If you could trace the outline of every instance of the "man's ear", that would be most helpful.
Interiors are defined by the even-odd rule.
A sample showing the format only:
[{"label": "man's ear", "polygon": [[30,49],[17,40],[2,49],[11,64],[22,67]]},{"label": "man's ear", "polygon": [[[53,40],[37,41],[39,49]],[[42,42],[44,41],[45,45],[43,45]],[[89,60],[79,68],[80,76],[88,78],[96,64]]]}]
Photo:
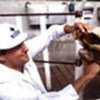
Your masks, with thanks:
[{"label": "man's ear", "polygon": [[4,63],[5,61],[5,56],[4,55],[0,55],[0,63]]}]

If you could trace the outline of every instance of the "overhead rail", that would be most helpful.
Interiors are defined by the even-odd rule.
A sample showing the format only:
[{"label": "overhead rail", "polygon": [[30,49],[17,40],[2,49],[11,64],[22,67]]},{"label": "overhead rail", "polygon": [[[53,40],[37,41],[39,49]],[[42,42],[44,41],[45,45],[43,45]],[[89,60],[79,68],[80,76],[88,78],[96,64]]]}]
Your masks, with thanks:
[{"label": "overhead rail", "polygon": [[0,17],[4,17],[8,16],[12,17],[10,16],[45,16],[43,15],[49,16],[62,15],[76,15],[76,12],[67,12],[63,13],[27,13],[29,14],[25,13],[0,13]]}]

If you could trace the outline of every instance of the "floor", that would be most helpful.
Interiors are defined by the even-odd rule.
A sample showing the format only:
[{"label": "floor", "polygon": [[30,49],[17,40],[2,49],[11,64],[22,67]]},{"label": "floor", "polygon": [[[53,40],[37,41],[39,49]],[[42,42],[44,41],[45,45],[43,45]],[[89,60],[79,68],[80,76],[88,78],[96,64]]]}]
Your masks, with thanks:
[{"label": "floor", "polygon": [[[51,67],[51,78],[52,82],[51,80],[52,85],[52,89],[51,90],[57,91],[64,88],[64,87],[70,83],[72,83],[74,79],[74,67],[73,67],[70,65],[65,66],[63,65],[59,66],[55,65],[57,66]],[[44,69],[42,68],[41,68],[39,70],[42,77],[42,79],[45,85]]]}]

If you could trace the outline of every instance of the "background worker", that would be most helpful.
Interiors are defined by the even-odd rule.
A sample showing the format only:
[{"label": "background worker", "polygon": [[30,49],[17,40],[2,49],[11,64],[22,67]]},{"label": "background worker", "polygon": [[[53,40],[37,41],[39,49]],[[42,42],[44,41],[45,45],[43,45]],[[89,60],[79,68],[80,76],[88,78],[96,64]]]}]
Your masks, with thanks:
[{"label": "background worker", "polygon": [[87,65],[87,68],[83,75],[77,80],[75,82],[73,85],[70,84],[60,91],[56,92],[47,92],[47,91],[44,86],[41,79],[37,68],[32,58],[37,54],[42,51],[47,47],[48,47],[51,41],[56,39],[66,34],[72,33],[75,38],[78,38],[77,32],[76,31],[78,30],[90,32],[91,30],[92,29],[88,26],[81,23],[76,23],[72,26],[66,25],[55,25],[50,27],[45,33],[38,36],[29,40],[25,41],[28,35],[22,32],[15,26],[7,23],[2,23],[4,24],[0,24],[0,100],[77,100],[78,98],[78,93],[93,79],[100,70],[99,64],[95,63]]}]

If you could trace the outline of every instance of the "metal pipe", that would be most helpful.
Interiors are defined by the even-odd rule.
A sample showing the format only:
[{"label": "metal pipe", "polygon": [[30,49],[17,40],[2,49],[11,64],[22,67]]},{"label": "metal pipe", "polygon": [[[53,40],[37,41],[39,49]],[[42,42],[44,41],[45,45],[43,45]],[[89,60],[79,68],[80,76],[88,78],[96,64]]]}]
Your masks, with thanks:
[{"label": "metal pipe", "polygon": [[34,62],[39,63],[44,63],[57,64],[66,64],[75,65],[76,63],[77,62],[73,62],[61,61],[52,61],[40,60],[34,60]]},{"label": "metal pipe", "polygon": [[49,16],[62,15],[75,15],[77,13],[73,12],[67,12],[63,13],[27,13],[29,14],[25,13],[0,13],[0,17],[11,16],[9,17],[16,16],[42,16],[46,15]]}]

